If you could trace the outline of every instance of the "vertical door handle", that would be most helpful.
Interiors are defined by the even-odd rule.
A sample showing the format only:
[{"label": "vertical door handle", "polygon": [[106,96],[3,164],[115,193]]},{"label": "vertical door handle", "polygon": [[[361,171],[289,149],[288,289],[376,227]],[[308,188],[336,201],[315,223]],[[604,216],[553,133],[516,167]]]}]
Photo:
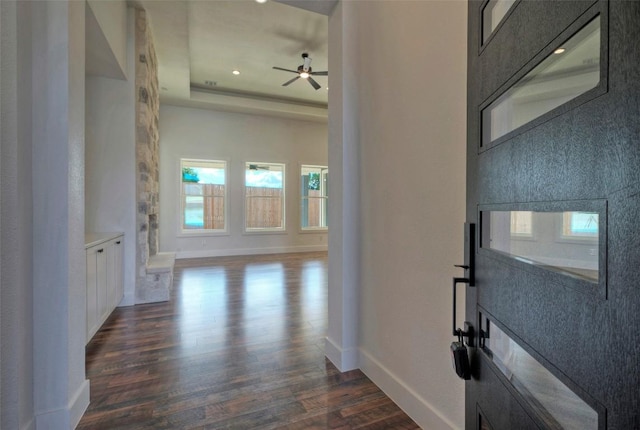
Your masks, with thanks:
[{"label": "vertical door handle", "polygon": [[465,260],[463,265],[454,265],[465,270],[465,277],[453,277],[452,286],[452,335],[458,338],[458,341],[451,344],[451,354],[453,366],[457,374],[461,379],[468,380],[471,378],[471,372],[468,354],[465,344],[472,347],[474,337],[473,328],[470,323],[465,321],[464,326],[464,330],[456,327],[457,284],[464,284],[471,287],[475,286],[475,224],[471,223],[465,223],[464,228],[464,238],[465,240],[464,253]]},{"label": "vertical door handle", "polygon": [[472,346],[473,340],[473,336],[472,329],[471,325],[467,322],[465,322],[465,329],[456,328],[456,319],[457,291],[457,285],[462,283],[463,284],[469,284],[469,279],[460,277],[453,277],[452,290],[453,303],[452,310],[452,335],[461,338],[466,338],[465,344]]},{"label": "vertical door handle", "polygon": [[462,329],[456,328],[456,292],[458,284],[469,284],[469,280],[466,278],[453,278],[453,321],[453,336],[468,336]]},{"label": "vertical door handle", "polygon": [[461,343],[463,337],[466,338],[465,343],[470,346],[473,346],[473,329],[470,323],[464,322],[464,330],[456,327],[456,309],[457,299],[456,288],[458,284],[462,283],[471,287],[475,287],[475,239],[476,237],[475,224],[468,222],[464,224],[464,264],[453,266],[464,269],[465,273],[465,277],[454,277],[452,286],[453,308],[453,327],[452,332],[454,336],[458,337]]}]

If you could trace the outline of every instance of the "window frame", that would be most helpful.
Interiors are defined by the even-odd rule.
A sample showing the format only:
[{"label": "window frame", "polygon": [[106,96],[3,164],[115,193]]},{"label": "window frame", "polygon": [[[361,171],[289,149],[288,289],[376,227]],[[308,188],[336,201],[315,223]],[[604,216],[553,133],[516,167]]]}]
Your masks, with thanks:
[{"label": "window frame", "polygon": [[[478,255],[482,255],[545,278],[548,282],[575,290],[602,300],[608,300],[608,252],[607,248],[608,222],[608,208],[607,200],[600,199],[596,200],[574,200],[519,203],[483,204],[477,206],[477,217],[479,225],[477,236],[478,243],[477,250]],[[598,279],[589,280],[574,276],[569,273],[546,268],[541,265],[531,263],[490,247],[489,232],[486,227],[485,212],[500,211],[515,211],[541,212],[582,212],[597,213],[599,222],[598,241],[597,246],[593,246],[598,260]],[[562,216],[557,216],[554,221],[555,236],[553,240],[558,243],[570,242],[570,240],[559,238],[562,226]],[[571,241],[576,244],[585,245],[584,241]]]},{"label": "window frame", "polygon": [[[229,184],[229,160],[221,158],[217,159],[208,159],[180,158],[178,161],[178,192],[179,196],[177,204],[179,216],[178,227],[178,237],[203,236],[217,236],[229,234]],[[224,227],[221,229],[209,229],[203,228],[185,229],[185,213],[184,200],[186,196],[184,192],[183,183],[183,167],[191,167],[184,164],[202,164],[202,167],[212,167],[205,164],[222,164],[224,171],[224,195],[222,196],[224,204],[224,209],[223,213],[224,219]]]},{"label": "window frame", "polygon": [[[478,154],[484,152],[534,128],[535,128],[608,92],[608,11],[606,7],[593,5],[579,18],[555,38],[542,50],[482,103],[478,107],[476,112],[478,121],[477,128],[479,139],[477,146]],[[547,112],[521,125],[496,139],[485,142],[484,136],[487,132],[483,123],[483,111],[488,108],[522,80],[541,63],[552,55],[554,51],[577,34],[594,20],[599,18],[600,28],[600,44],[599,81],[596,86]]]},{"label": "window frame", "polygon": [[[286,218],[286,163],[282,162],[252,161],[245,161],[243,172],[243,195],[244,199],[243,216],[243,234],[287,234]],[[248,219],[247,213],[248,207],[247,203],[249,198],[258,196],[247,196],[247,179],[246,175],[250,165],[269,166],[276,166],[281,168],[282,176],[281,214],[281,227],[247,227]]]},{"label": "window frame", "polygon": [[[532,211],[511,211],[511,224],[512,230],[511,228],[510,235],[512,240],[536,240],[535,229],[535,223],[533,222],[534,212]],[[513,229],[514,219],[514,215],[519,213],[529,213],[529,218],[530,216],[529,223],[529,232],[522,233],[514,232]],[[515,215],[516,219],[519,215]]]},{"label": "window frame", "polygon": [[597,222],[599,227],[599,214],[594,212],[584,211],[565,211],[558,217],[556,231],[556,241],[558,242],[582,244],[588,244],[599,238],[599,232],[589,233],[571,233],[571,228],[572,214],[577,213],[589,213],[592,215],[597,215],[598,217]]},{"label": "window frame", "polygon": [[507,8],[501,18],[497,21],[495,26],[490,31],[487,35],[485,32],[486,28],[486,16],[487,8],[492,5],[495,6],[502,0],[485,0],[479,10],[479,24],[480,22],[479,31],[479,53],[488,45],[495,35],[503,25],[507,18],[512,14],[516,7],[520,4],[521,0],[510,0],[511,5]]},{"label": "window frame", "polygon": [[327,185],[324,180],[324,176],[325,174],[328,180],[328,166],[324,165],[308,164],[299,164],[299,178],[302,178],[303,169],[320,169],[320,190],[322,195],[317,197],[311,197],[315,199],[322,199],[323,211],[321,208],[321,219],[324,219],[324,226],[312,227],[303,227],[303,203],[305,200],[309,201],[309,196],[304,196],[303,193],[302,183],[300,182],[298,211],[299,215],[299,223],[298,228],[300,233],[319,233],[328,231],[328,200]]}]

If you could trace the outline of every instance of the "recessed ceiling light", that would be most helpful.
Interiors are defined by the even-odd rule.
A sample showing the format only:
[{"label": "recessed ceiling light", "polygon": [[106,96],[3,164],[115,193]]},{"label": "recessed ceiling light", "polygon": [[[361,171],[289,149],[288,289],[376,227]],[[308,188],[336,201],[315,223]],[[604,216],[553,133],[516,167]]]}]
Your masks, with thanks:
[{"label": "recessed ceiling light", "polygon": [[233,75],[239,75],[240,73],[240,71],[238,70],[234,70],[232,71]]},{"label": "recessed ceiling light", "polygon": [[554,54],[561,54],[565,52],[565,48],[559,47],[561,48],[557,48],[554,52]]}]

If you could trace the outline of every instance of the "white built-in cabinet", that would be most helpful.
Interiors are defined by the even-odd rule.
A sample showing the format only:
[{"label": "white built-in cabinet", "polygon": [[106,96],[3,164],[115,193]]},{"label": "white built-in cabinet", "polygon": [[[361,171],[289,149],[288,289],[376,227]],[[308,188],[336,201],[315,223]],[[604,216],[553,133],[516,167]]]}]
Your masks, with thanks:
[{"label": "white built-in cabinet", "polygon": [[123,257],[124,237],[122,233],[91,233],[85,235],[87,290],[87,296],[86,342],[91,339],[122,299],[123,295]]}]

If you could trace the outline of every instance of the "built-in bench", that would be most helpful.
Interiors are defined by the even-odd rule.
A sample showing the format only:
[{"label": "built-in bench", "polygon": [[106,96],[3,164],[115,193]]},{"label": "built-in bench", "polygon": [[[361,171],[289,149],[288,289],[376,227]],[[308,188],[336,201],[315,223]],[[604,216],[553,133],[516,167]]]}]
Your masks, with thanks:
[{"label": "built-in bench", "polygon": [[136,303],[146,303],[166,301],[170,300],[170,293],[173,283],[173,272],[175,261],[175,253],[169,252],[162,252],[149,257],[146,267],[145,285],[137,289],[136,296]]}]

